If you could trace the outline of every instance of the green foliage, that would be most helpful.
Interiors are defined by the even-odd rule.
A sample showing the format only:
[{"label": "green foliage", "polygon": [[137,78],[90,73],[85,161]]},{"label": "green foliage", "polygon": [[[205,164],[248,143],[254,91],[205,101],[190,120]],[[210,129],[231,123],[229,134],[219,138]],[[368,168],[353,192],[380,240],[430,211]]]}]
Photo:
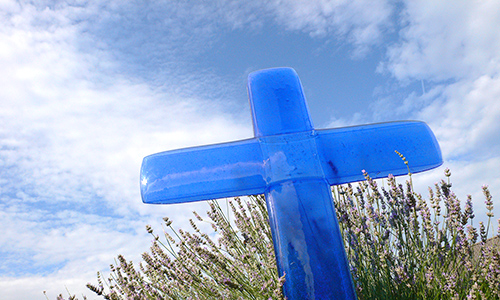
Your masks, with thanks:
[{"label": "green foliage", "polygon": [[[450,173],[448,169],[444,172],[449,181],[442,181],[433,189],[429,188],[429,203],[412,190],[411,178],[404,186],[397,183],[394,177],[390,176],[387,180],[387,187],[379,188],[374,180],[365,174],[366,181],[361,182],[355,189],[351,184],[335,187],[335,204],[359,299],[500,299],[500,257],[497,249],[484,245],[488,234],[481,222],[480,230],[481,242],[477,245],[478,231],[471,225],[474,217],[470,195],[462,211],[460,202],[451,190]],[[482,192],[485,194],[489,220],[493,217],[491,197],[488,189],[485,185]]]},{"label": "green foliage", "polygon": [[[217,237],[217,241],[201,231],[193,220],[189,221],[194,232],[173,229],[169,219],[165,218],[165,224],[171,233],[165,231],[163,240],[154,233],[151,227],[147,226],[147,231],[155,237],[149,252],[143,254],[143,261],[137,268],[120,255],[116,264],[111,266],[112,274],[108,281],[109,292],[105,293],[102,279],[98,278],[98,286],[88,285],[89,288],[106,299],[271,299],[283,299],[281,288],[285,278],[279,278],[277,269],[264,196],[254,196],[244,203],[239,197],[229,202],[234,220],[234,225],[223,212],[217,201],[210,202],[210,210],[207,214],[214,231],[211,235]],[[204,221],[195,211],[194,214],[199,221]]]},{"label": "green foliage", "polygon": [[[411,179],[404,185],[400,184],[391,176],[385,180],[385,186],[381,187],[365,173],[366,180],[354,186],[350,184],[334,187],[335,206],[347,254],[359,299],[500,299],[500,256],[497,247],[490,247],[487,242],[493,205],[487,186],[482,187],[486,202],[488,225],[480,223],[479,231],[471,225],[474,215],[470,195],[462,209],[459,201],[451,189],[449,169],[444,172],[447,180],[435,185],[434,189],[429,188],[429,198],[426,202],[422,196],[413,191]],[[217,201],[210,201],[209,220],[204,220],[194,211],[197,221],[210,223],[214,231],[208,234],[201,231],[194,220],[190,220],[192,231],[175,230],[168,218],[164,218],[166,226],[162,237],[156,235],[149,225],[146,230],[154,237],[150,251],[143,254],[143,261],[137,267],[119,254],[107,281],[98,274],[98,285],[87,285],[92,291],[106,299],[284,299],[281,288],[287,278],[278,276],[264,196],[250,196],[244,201],[239,198],[227,202],[233,213],[225,214]]]}]

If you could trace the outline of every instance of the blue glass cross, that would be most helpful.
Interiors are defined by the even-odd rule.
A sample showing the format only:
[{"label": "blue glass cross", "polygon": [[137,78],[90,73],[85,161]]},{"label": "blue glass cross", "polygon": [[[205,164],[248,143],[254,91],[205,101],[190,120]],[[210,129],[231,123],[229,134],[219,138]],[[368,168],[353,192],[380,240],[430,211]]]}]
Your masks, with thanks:
[{"label": "blue glass cross", "polygon": [[144,203],[167,204],[265,193],[280,277],[285,274],[284,294],[290,299],[356,299],[354,288],[335,212],[330,186],[364,179],[362,168],[374,178],[407,174],[407,168],[394,150],[403,153],[411,164],[414,173],[434,168],[442,164],[440,148],[433,133],[425,123],[414,121],[384,123],[322,130],[315,130],[311,122],[299,78],[295,71],[289,67],[263,70],[251,73],[248,79],[248,91],[253,120],[255,138],[233,142],[162,152],[144,158],[141,171],[141,192]]}]

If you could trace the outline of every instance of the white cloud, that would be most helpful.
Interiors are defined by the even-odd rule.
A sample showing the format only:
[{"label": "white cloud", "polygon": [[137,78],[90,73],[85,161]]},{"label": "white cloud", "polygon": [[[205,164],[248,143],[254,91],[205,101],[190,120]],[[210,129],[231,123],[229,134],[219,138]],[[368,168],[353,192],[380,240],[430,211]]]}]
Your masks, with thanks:
[{"label": "white cloud", "polygon": [[[11,71],[2,73],[2,118],[8,126],[1,128],[4,132],[2,137],[12,150],[7,153],[5,163],[15,163],[35,178],[31,184],[41,185],[46,193],[53,195],[59,190],[65,195],[77,185],[91,184],[93,190],[101,194],[118,188],[121,197],[137,196],[137,192],[120,190],[124,183],[136,178],[123,178],[124,174],[137,174],[141,158],[152,151],[161,151],[177,147],[223,141],[241,137],[246,132],[250,133],[250,124],[233,124],[236,120],[224,112],[223,108],[216,103],[194,98],[187,98],[176,95],[177,86],[170,86],[166,83],[162,90],[155,89],[139,82],[108,73],[98,74],[100,60],[110,59],[98,53],[79,53],[73,41],[79,33],[78,28],[63,26],[58,27],[52,22],[50,28],[33,27],[28,30],[17,28],[1,35],[1,39],[11,46],[9,52],[0,57],[1,69]],[[17,19],[37,18],[39,14],[29,10]],[[99,80],[106,81],[107,86],[101,86]],[[89,177],[93,178],[91,182],[81,182]],[[43,11],[42,15],[56,14]],[[23,24],[32,23],[27,19]],[[57,13],[58,19],[64,18]]]},{"label": "white cloud", "polygon": [[[95,271],[107,269],[114,256],[121,253],[137,261],[141,252],[146,251],[149,240],[143,226],[149,223],[158,228],[162,216],[171,216],[179,227],[186,227],[192,210],[204,211],[207,207],[203,203],[184,205],[156,206],[142,205],[139,193],[139,171],[143,156],[169,149],[234,140],[251,136],[250,117],[241,119],[238,112],[229,115],[223,98],[218,102],[178,93],[187,86],[210,93],[225,88],[210,82],[194,82],[192,77],[184,76],[182,82],[166,79],[161,87],[153,87],[130,74],[117,74],[116,69],[123,67],[102,47],[82,47],[82,41],[96,46],[101,42],[86,34],[86,18],[95,14],[94,7],[74,7],[63,4],[51,7],[38,7],[29,4],[17,5],[12,1],[0,4],[10,10],[0,16],[0,124],[0,182],[0,226],[5,231],[0,240],[0,252],[3,257],[0,270],[5,275],[0,278],[3,299],[44,299],[43,290],[50,291],[53,298],[67,286],[72,293],[85,292],[85,282],[95,282]],[[40,270],[39,274],[31,274],[33,269]]]},{"label": "white cloud", "polygon": [[[391,30],[394,7],[392,1],[220,1],[208,4],[202,1],[185,3],[171,2],[136,4],[122,1],[62,2],[49,7],[27,2],[0,0],[0,226],[5,229],[0,239],[0,253],[17,253],[19,261],[10,256],[0,264],[0,272],[17,263],[32,262],[48,270],[59,269],[46,275],[30,274],[0,278],[3,299],[44,299],[42,291],[46,289],[52,298],[67,286],[72,293],[86,292],[83,284],[95,281],[95,271],[105,269],[116,254],[122,253],[134,260],[146,249],[148,238],[142,228],[149,222],[157,229],[160,217],[172,215],[179,227],[186,227],[186,220],[192,210],[204,211],[204,204],[147,206],[140,203],[138,175],[142,156],[170,149],[251,137],[250,116],[246,107],[227,109],[226,84],[218,82],[217,76],[205,70],[194,76],[179,69],[190,65],[190,60],[212,46],[219,33],[234,28],[257,28],[270,20],[287,29],[306,32],[315,37],[336,37],[351,42],[359,55],[383,41],[385,31]],[[494,197],[500,196],[496,171],[500,166],[498,158],[500,108],[496,100],[500,97],[499,59],[500,47],[498,6],[496,1],[433,2],[410,2],[406,5],[401,40],[389,48],[387,61],[380,67],[402,81],[420,79],[433,83],[423,95],[411,94],[400,106],[389,107],[393,100],[385,99],[384,113],[410,115],[428,122],[440,140],[458,194],[473,193],[478,205],[483,205],[479,186],[489,183]],[[154,65],[160,75],[151,80],[142,74],[143,64]],[[365,120],[366,116],[356,115],[348,120],[332,120],[332,125],[347,125]],[[442,170],[420,174],[426,183],[442,177]],[[220,101],[207,101],[204,97],[215,96]]]},{"label": "white cloud", "polygon": [[[250,30],[258,30],[266,23],[273,22],[287,30],[305,32],[311,36],[320,38],[329,37],[334,37],[342,41],[346,41],[354,46],[353,56],[360,56],[367,53],[371,46],[379,44],[383,41],[384,32],[392,30],[392,19],[394,8],[389,0],[357,0],[353,1],[341,0],[330,1],[324,0],[293,0],[253,1],[236,1],[220,0],[211,2],[197,1],[191,1],[187,4],[173,6],[168,8],[175,10],[175,18],[183,21],[180,26],[192,28],[201,28],[210,39],[205,39],[199,44],[206,49],[217,37],[216,33],[223,32],[228,29],[243,28]],[[187,31],[179,30],[185,34]],[[197,39],[188,39],[192,41]]]},{"label": "white cloud", "polygon": [[404,28],[400,31],[401,41],[388,49],[388,61],[385,68],[398,79],[421,79],[439,81],[451,79],[458,79],[498,74],[499,68],[500,31],[496,30],[500,27],[500,2],[492,0],[486,1],[406,1],[404,12],[402,16]]},{"label": "white cloud", "polygon": [[466,157],[470,159],[479,160],[489,158],[498,154],[500,150],[500,104],[496,99],[500,99],[500,78],[484,75],[474,80],[463,80],[445,87],[439,96],[446,101],[435,101],[424,108],[417,114],[419,118],[428,120],[435,130],[440,139],[443,151],[448,158],[454,159],[473,154],[473,157]]},{"label": "white cloud", "polygon": [[487,158],[499,152],[498,132],[500,128],[500,106],[496,100],[500,97],[500,34],[497,29],[500,25],[500,4],[495,1],[466,1],[416,2],[408,1],[404,14],[407,25],[402,30],[402,41],[389,49],[386,65],[388,71],[400,80],[414,79],[438,82],[426,94],[419,96],[413,94],[406,98],[404,103],[399,109],[431,123],[439,137],[446,157],[456,157],[472,153],[479,158]]},{"label": "white cloud", "polygon": [[354,45],[355,50],[353,54],[355,56],[366,54],[370,46],[382,43],[384,32],[392,28],[391,19],[393,8],[390,2],[385,0],[369,1],[362,0],[350,1],[340,0],[332,1],[318,0],[314,1],[302,0],[277,0],[269,3],[276,16],[278,22],[291,30],[298,30],[306,32],[313,36],[323,36],[332,35],[342,39],[347,38],[348,41]]},{"label": "white cloud", "polygon": [[352,126],[369,123],[368,122],[368,117],[359,113],[355,113],[349,118],[338,118],[332,117],[329,121],[325,127],[326,128],[334,128]]},{"label": "white cloud", "polygon": [[[394,96],[389,96],[377,102],[375,111],[376,115],[410,116],[427,122],[435,133],[442,148],[446,166],[450,168],[453,174],[454,187],[464,201],[467,193],[473,193],[476,207],[484,207],[480,186],[489,183],[493,197],[500,197],[500,188],[496,173],[500,166],[498,155],[500,148],[500,106],[498,102],[500,95],[500,34],[498,30],[500,26],[500,3],[496,1],[407,1],[403,11],[400,37],[400,41],[389,47],[386,60],[378,69],[387,71],[404,85],[417,80],[419,84],[430,83],[426,91],[423,87],[423,94],[413,93],[406,96],[402,102],[397,103]],[[431,172],[433,179],[442,178],[441,174]],[[475,215],[485,218],[484,213]],[[393,110],[386,109],[393,106]]]}]

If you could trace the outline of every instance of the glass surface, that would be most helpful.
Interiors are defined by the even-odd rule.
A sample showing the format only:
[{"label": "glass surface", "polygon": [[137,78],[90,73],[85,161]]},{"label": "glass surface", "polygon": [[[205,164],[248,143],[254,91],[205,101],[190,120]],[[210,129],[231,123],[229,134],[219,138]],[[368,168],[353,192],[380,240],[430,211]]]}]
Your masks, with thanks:
[{"label": "glass surface", "polygon": [[294,70],[289,68],[278,68],[254,72],[249,75],[248,88],[255,138],[242,141],[163,152],[144,158],[141,173],[141,194],[145,203],[175,203],[265,193],[280,276],[286,273],[285,294],[290,300],[307,299],[356,299],[352,281],[333,205],[330,185],[363,180],[362,169],[366,170],[373,179],[390,175],[408,174],[407,167],[394,150],[401,152],[408,159],[412,173],[424,171],[441,165],[442,159],[438,143],[426,123],[414,121],[384,123],[314,131],[299,79]]},{"label": "glass surface", "polygon": [[144,202],[154,204],[169,204],[239,196],[264,193],[267,186],[264,180],[263,160],[258,139],[250,139],[242,141],[168,151],[148,156],[143,159],[141,171],[141,194]]},{"label": "glass surface", "polygon": [[277,135],[259,138],[263,156],[265,157],[264,164],[267,185],[277,182],[302,178],[311,178],[322,179],[325,177],[318,153],[318,148],[316,144],[316,136],[315,131],[309,131],[283,135]]},{"label": "glass surface", "polygon": [[419,173],[442,165],[442,157],[438,142],[429,127],[425,123],[416,121],[404,121],[402,122],[392,122],[323,130],[317,130],[319,151],[322,157],[322,164],[327,179],[330,185],[365,180],[361,170],[365,170],[373,178],[387,177],[390,173],[395,176],[408,174],[408,169],[403,161],[395,151],[402,153],[408,161],[411,173]]},{"label": "glass surface", "polygon": [[310,118],[302,87],[297,73],[292,68],[275,68],[257,71],[249,74],[248,79],[248,92],[253,121],[254,135],[258,137],[313,130],[313,126]]},{"label": "glass surface", "polygon": [[294,180],[271,185],[265,195],[269,213],[278,268],[281,274],[287,273],[284,292],[288,299],[356,299],[352,281],[342,239],[333,205],[332,193],[326,181],[316,180]]}]

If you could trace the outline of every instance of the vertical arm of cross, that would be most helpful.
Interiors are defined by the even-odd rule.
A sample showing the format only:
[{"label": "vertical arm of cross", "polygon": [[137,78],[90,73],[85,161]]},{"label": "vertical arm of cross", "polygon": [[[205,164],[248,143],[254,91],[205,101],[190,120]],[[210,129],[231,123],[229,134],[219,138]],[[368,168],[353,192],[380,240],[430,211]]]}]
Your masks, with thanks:
[{"label": "vertical arm of cross", "polygon": [[324,173],[317,144],[317,136],[311,122],[300,82],[294,70],[287,68],[260,70],[249,75],[248,88],[253,120],[255,136],[259,140],[264,160],[265,177],[267,188],[265,193],[276,256],[280,276],[285,275],[284,294],[290,299],[352,299],[356,298],[342,239],[333,205],[332,194]]},{"label": "vertical arm of cross", "polygon": [[258,71],[250,74],[248,80],[248,92],[251,109],[254,132],[254,137],[261,137],[308,131],[314,130],[310,117],[300,81],[297,74],[293,69],[287,68],[276,68]]},{"label": "vertical arm of cross", "polygon": [[279,272],[286,275],[284,290],[286,296],[291,299],[352,299],[356,298],[334,207],[330,185],[363,180],[362,169],[367,170],[376,178],[390,174],[397,175],[407,174],[408,170],[393,150],[403,152],[412,162],[413,172],[419,172],[439,166],[442,162],[440,149],[434,136],[426,124],[422,122],[397,122],[315,131],[311,122],[298,76],[292,69],[282,68],[255,72],[249,75],[248,87],[255,135],[260,143],[264,161],[265,179],[268,187],[265,192]]}]

